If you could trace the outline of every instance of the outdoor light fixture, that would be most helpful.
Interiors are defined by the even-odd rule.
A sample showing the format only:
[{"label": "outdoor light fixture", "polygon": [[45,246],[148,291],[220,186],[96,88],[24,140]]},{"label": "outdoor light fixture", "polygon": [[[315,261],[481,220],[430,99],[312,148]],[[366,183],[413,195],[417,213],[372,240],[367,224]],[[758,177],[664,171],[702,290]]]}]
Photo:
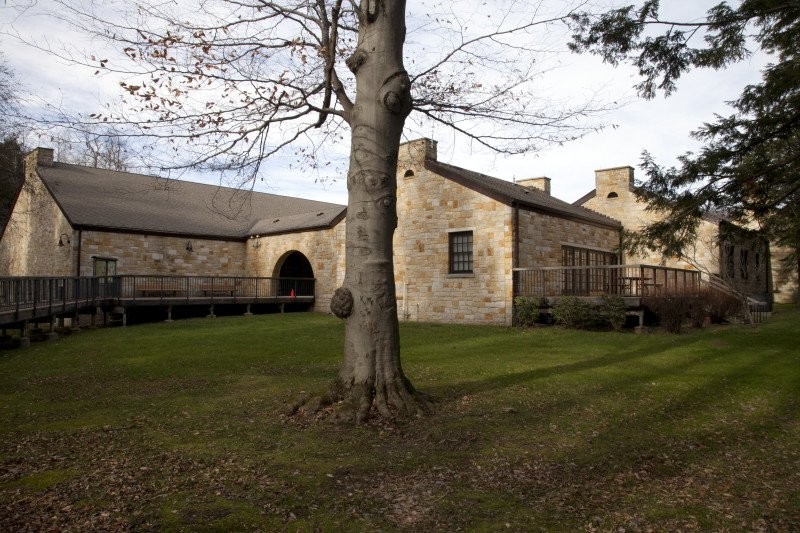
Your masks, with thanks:
[{"label": "outdoor light fixture", "polygon": [[193,247],[191,241],[187,241],[186,247],[186,251],[191,252],[193,251]]},{"label": "outdoor light fixture", "polygon": [[62,233],[59,237],[58,246],[61,247],[65,246],[66,244],[70,244],[70,239],[68,234],[66,233]]},{"label": "outdoor light fixture", "polygon": [[254,241],[252,245],[253,248],[258,248],[261,246],[260,241],[260,236],[258,235],[253,236],[255,237],[251,237],[255,240]]}]

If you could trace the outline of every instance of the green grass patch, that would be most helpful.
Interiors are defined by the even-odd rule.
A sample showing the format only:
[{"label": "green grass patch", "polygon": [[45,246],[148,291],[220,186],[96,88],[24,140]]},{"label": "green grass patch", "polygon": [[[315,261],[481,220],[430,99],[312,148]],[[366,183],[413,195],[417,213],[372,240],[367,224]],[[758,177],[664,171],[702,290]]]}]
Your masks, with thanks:
[{"label": "green grass patch", "polygon": [[0,529],[124,529],[184,531],[274,530],[617,530],[795,529],[800,522],[800,354],[796,348],[798,310],[781,308],[763,325],[716,327],[681,335],[581,332],[552,328],[530,329],[407,323],[400,326],[404,368],[416,387],[435,396],[437,410],[431,417],[402,423],[344,427],[286,419],[280,414],[301,392],[323,391],[338,367],[343,336],[342,322],[324,315],[294,314],[190,320],[87,332],[0,356]]},{"label": "green grass patch", "polygon": [[0,484],[0,489],[5,491],[19,489],[36,492],[52,488],[59,484],[77,476],[77,472],[73,470],[55,469],[35,473],[18,478],[10,481],[6,481]]}]

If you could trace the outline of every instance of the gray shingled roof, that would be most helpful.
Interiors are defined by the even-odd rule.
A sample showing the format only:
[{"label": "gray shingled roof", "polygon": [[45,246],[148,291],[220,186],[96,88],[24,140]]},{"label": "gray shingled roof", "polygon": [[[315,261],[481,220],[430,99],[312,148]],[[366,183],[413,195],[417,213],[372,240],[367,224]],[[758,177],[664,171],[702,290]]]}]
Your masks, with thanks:
[{"label": "gray shingled roof", "polygon": [[38,166],[38,173],[74,227],[225,238],[244,238],[249,235],[279,233],[331,226],[343,218],[347,206],[259,192],[250,192],[224,187],[54,162],[53,166]]},{"label": "gray shingled roof", "polygon": [[524,187],[515,183],[485,175],[433,160],[428,159],[424,162],[426,168],[462,185],[507,204],[515,203],[524,207],[570,219],[575,219],[614,228],[621,228],[621,223],[617,220],[580,206],[574,205],[558,199],[538,189]]},{"label": "gray shingled roof", "polygon": [[578,206],[582,206],[584,204],[588,201],[596,196],[596,189],[594,189],[589,192],[573,202],[572,205]]}]

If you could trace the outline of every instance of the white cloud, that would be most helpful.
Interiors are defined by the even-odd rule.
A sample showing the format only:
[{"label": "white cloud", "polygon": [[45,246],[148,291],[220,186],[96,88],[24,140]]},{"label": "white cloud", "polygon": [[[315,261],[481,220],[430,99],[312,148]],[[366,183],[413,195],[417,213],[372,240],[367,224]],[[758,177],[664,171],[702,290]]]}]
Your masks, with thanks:
[{"label": "white cloud", "polygon": [[[423,133],[439,140],[439,159],[508,180],[545,175],[551,178],[554,196],[571,201],[594,188],[594,169],[638,164],[641,151],[646,148],[662,163],[672,163],[675,156],[697,147],[688,134],[703,122],[713,120],[713,113],[729,113],[723,101],[735,99],[745,84],[757,80],[766,59],[760,55],[720,72],[692,72],[679,82],[676,95],[644,102],[635,97],[631,88],[637,81],[632,68],[603,66],[597,58],[562,52],[549,57],[558,68],[541,81],[542,88],[552,96],[576,98],[597,90],[609,101],[630,101],[602,120],[615,125],[576,141],[531,155],[503,158],[471,147],[440,126]],[[118,79],[113,76],[96,77],[91,69],[72,65],[20,42],[8,34],[15,33],[34,40],[64,41],[86,50],[99,46],[52,17],[43,16],[57,8],[50,0],[30,3],[30,9],[20,9],[20,1],[10,0],[0,6],[0,37],[7,59],[22,81],[41,101],[89,112],[96,111],[102,103],[119,97]],[[255,183],[256,190],[305,197],[346,204],[346,182],[340,169],[336,182],[320,182],[321,173],[295,168],[288,157],[266,163],[268,181]],[[664,2],[668,15],[678,17],[700,17],[713,2]],[[348,142],[344,142],[330,153],[339,155],[336,168],[344,169]],[[219,177],[187,172],[184,177],[214,183],[219,183]],[[408,138],[418,138],[417,132],[409,132]],[[426,7],[418,0],[411,7]],[[471,15],[477,21],[480,9]],[[546,38],[552,45],[553,34]]]}]

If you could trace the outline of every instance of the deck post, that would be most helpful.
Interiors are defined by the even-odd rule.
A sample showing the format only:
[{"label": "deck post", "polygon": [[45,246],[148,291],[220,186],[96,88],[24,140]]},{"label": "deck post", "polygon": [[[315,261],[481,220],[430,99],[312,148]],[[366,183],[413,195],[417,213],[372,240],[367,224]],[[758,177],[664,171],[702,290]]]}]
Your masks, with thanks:
[{"label": "deck post", "polygon": [[209,315],[207,315],[207,318],[216,318],[216,316],[214,313],[214,304],[211,304],[210,307],[209,311]]},{"label": "deck post", "polygon": [[56,329],[57,318],[55,316],[51,316],[49,320],[49,331],[45,335],[46,340],[53,340],[58,338],[58,333],[55,331]]},{"label": "deck post", "polygon": [[172,305],[168,305],[167,308],[167,319],[164,321],[168,322],[172,322],[173,321],[172,316]]},{"label": "deck post", "polygon": [[244,314],[246,316],[250,316],[254,313],[251,312],[251,304],[249,303],[247,304],[246,305],[246,310]]},{"label": "deck post", "polygon": [[283,313],[285,312],[285,303],[282,302],[280,305],[280,312]]},{"label": "deck post", "polygon": [[634,330],[636,334],[640,334],[645,333],[646,329],[644,325],[644,318],[645,312],[643,308],[638,311],[639,322],[638,326],[635,327]]},{"label": "deck post", "polygon": [[25,348],[30,346],[30,338],[28,335],[29,324],[28,320],[24,320],[20,328],[20,332],[19,347],[21,348]]}]

